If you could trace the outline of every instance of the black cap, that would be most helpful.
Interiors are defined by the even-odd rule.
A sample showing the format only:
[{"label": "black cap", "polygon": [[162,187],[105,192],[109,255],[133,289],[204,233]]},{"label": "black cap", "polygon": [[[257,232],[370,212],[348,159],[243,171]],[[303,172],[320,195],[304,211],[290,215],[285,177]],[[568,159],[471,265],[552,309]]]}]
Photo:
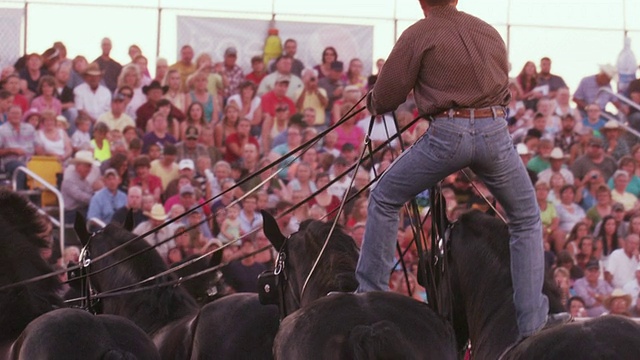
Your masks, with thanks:
[{"label": "black cap", "polygon": [[185,134],[185,138],[188,139],[198,139],[199,133],[198,128],[194,126],[190,126],[186,129]]},{"label": "black cap", "polygon": [[330,69],[332,70],[339,71],[343,71],[344,67],[344,66],[343,62],[339,61],[335,61],[330,64]]},{"label": "black cap", "polygon": [[164,155],[177,155],[177,149],[175,145],[168,143],[164,145],[163,152]]},{"label": "black cap", "polygon": [[599,269],[600,267],[598,260],[594,259],[592,259],[588,261],[585,267],[585,269]]}]

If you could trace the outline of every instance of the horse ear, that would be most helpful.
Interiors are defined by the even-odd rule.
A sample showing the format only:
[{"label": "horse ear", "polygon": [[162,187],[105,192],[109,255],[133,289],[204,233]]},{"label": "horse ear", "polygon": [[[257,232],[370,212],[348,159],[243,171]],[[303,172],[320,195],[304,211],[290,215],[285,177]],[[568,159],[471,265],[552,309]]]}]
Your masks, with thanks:
[{"label": "horse ear", "polygon": [[276,221],[274,217],[269,213],[261,209],[261,213],[263,217],[263,229],[266,236],[271,243],[275,249],[280,250],[284,244],[286,237],[282,234]]},{"label": "horse ear", "polygon": [[133,214],[133,210],[130,208],[127,212],[127,214],[125,220],[123,224],[123,228],[128,231],[130,232],[133,230],[134,224]]},{"label": "horse ear", "polygon": [[220,250],[213,252],[209,262],[209,267],[214,267],[220,265],[222,261],[223,256],[223,252],[222,249],[218,249]]},{"label": "horse ear", "polygon": [[83,246],[86,246],[90,237],[90,233],[87,230],[86,221],[85,216],[78,212],[76,215],[74,226],[74,229],[79,239]]}]

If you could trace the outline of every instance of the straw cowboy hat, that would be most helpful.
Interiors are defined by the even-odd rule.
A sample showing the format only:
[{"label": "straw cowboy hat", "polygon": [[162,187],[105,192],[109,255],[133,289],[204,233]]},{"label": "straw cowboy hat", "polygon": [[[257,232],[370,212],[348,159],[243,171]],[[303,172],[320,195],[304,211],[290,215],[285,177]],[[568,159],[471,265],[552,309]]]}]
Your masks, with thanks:
[{"label": "straw cowboy hat", "polygon": [[145,215],[151,219],[159,221],[164,221],[167,219],[167,215],[162,204],[155,203],[152,207],[150,212],[145,212],[144,215]]},{"label": "straw cowboy hat", "polygon": [[612,130],[616,131],[615,130],[619,131],[623,129],[621,127],[618,122],[619,121],[611,120],[609,121],[607,121],[604,126],[600,129],[600,132],[603,132]]},{"label": "straw cowboy hat", "polygon": [[625,300],[627,304],[627,308],[631,306],[632,302],[632,298],[631,295],[625,292],[621,289],[615,289],[609,297],[604,301],[604,306],[608,309],[612,308],[611,307],[611,303],[616,299],[621,298]]},{"label": "straw cowboy hat", "polygon": [[74,164],[85,164],[94,165],[96,161],[95,160],[92,151],[86,150],[81,150],[77,151],[73,159],[71,159],[71,163]]},{"label": "straw cowboy hat", "polygon": [[98,64],[94,62],[90,63],[82,74],[84,76],[101,76],[103,73]]}]

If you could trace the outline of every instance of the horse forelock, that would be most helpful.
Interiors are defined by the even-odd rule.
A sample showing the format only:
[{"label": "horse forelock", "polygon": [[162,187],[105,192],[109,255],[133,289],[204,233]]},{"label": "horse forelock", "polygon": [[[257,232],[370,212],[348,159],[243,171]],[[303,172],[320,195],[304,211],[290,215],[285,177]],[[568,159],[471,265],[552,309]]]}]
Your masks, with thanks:
[{"label": "horse forelock", "polygon": [[[193,313],[197,308],[196,301],[180,286],[158,286],[176,278],[172,275],[166,275],[140,286],[145,287],[152,287],[152,289],[108,298],[104,300],[105,312],[128,317],[148,333],[152,333],[172,321]],[[95,276],[92,281],[99,291],[105,291],[137,283],[167,270],[167,266],[155,250],[148,250],[110,268]],[[90,249],[92,257],[97,257],[106,252],[133,239],[135,235],[115,225],[109,225],[91,240]],[[103,260],[94,262],[92,271],[110,266],[149,247],[145,240],[141,238],[129,244]]]},{"label": "horse forelock", "polygon": [[[46,245],[46,240],[36,236],[46,231],[46,227],[45,223],[37,212],[37,208],[30,203],[27,199],[13,191],[2,189],[0,192],[0,218],[6,219],[6,223],[3,227],[3,232],[7,225],[26,235],[28,239],[44,246]],[[4,238],[10,240],[5,236]]]}]

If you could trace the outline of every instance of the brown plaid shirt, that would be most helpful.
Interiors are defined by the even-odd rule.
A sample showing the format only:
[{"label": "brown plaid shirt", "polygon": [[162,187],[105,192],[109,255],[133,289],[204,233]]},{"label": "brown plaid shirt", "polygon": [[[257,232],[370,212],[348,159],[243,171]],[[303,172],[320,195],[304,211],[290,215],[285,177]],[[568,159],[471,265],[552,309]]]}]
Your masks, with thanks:
[{"label": "brown plaid shirt", "polygon": [[481,108],[499,105],[504,106],[508,104],[510,96],[507,86],[508,82],[508,64],[506,48],[502,39],[494,28],[480,19],[459,11],[453,5],[433,7],[426,18],[415,23],[402,34],[388,58],[375,85],[370,101],[370,109],[379,114],[394,110],[406,100],[406,96],[413,88],[417,107],[422,115],[433,114],[452,108]]}]

